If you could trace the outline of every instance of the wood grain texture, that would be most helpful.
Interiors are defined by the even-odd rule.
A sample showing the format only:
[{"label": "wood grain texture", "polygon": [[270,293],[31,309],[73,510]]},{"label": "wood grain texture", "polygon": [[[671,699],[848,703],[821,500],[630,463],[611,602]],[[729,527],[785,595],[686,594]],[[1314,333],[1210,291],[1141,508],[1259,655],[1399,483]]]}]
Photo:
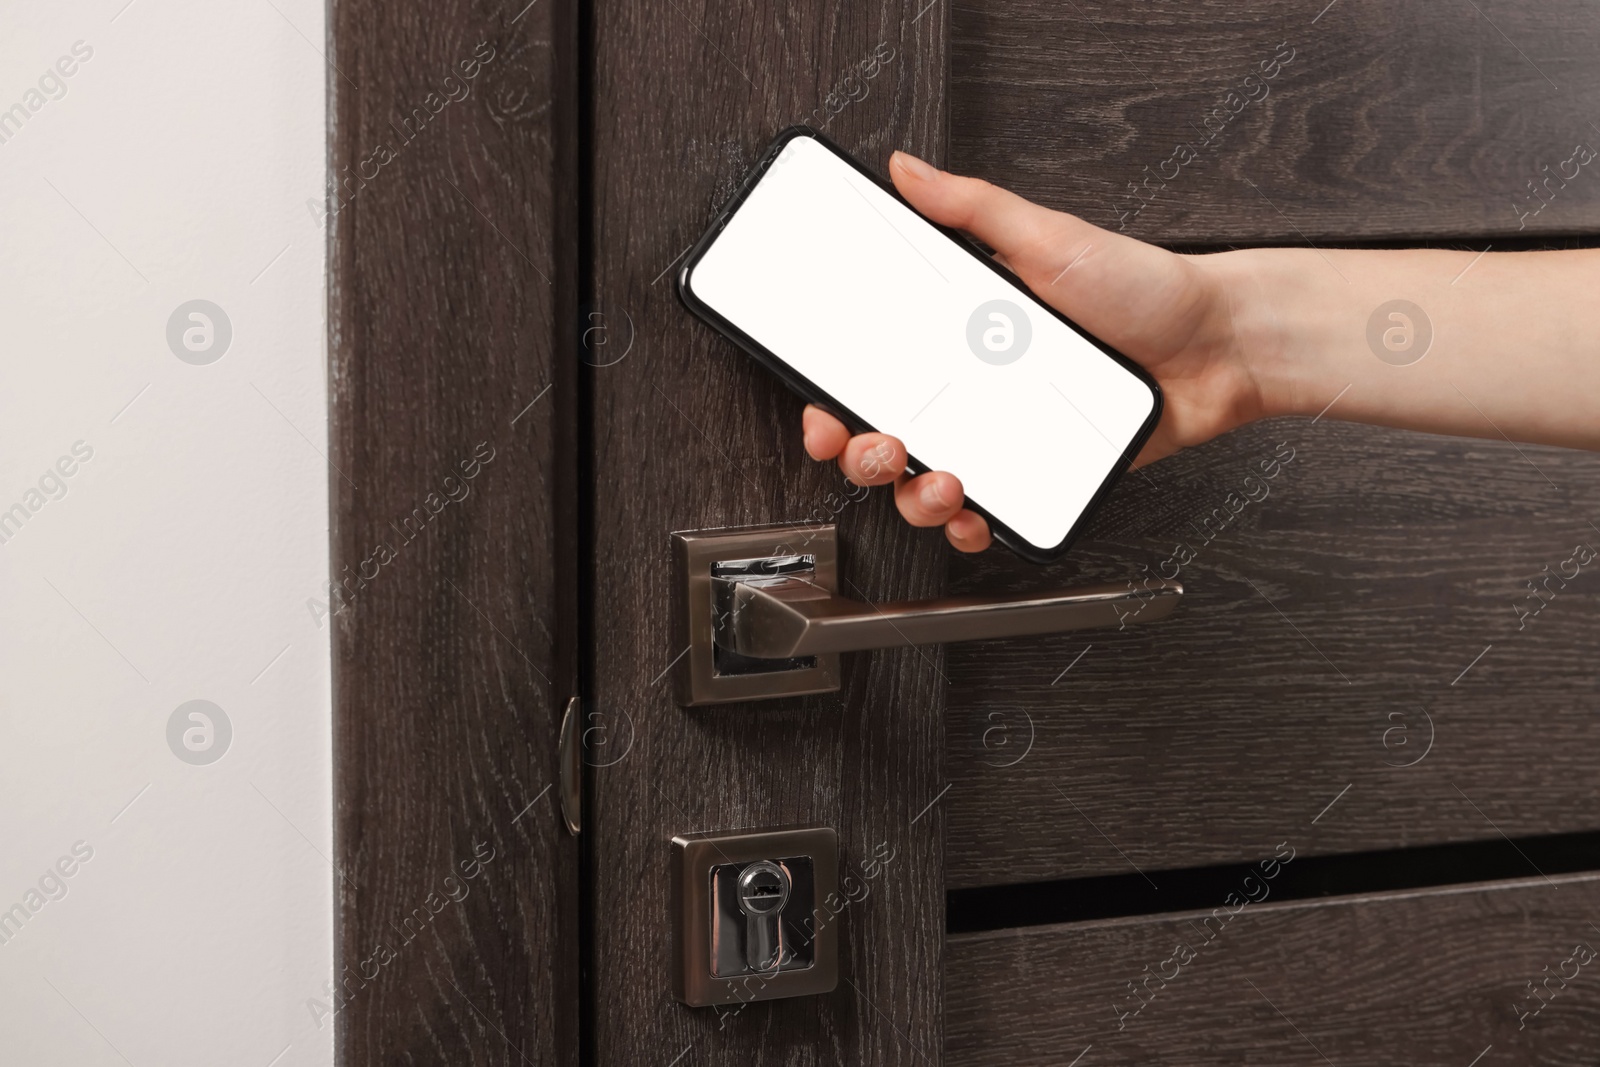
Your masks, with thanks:
[{"label": "wood grain texture", "polygon": [[346,998],[336,1018],[340,1064],[576,1064],[578,1052],[577,846],[559,822],[556,724],[575,683],[574,612],[575,377],[576,143],[575,4],[550,0],[523,11],[467,0],[417,6],[339,0],[332,5],[333,171],[341,183],[330,248],[334,574],[351,579],[345,607],[334,617],[336,849],[341,872],[337,938]]},{"label": "wood grain texture", "polygon": [[[1417,0],[1315,0],[1293,3],[1156,0],[1147,3],[955,0],[953,20],[951,160],[955,169],[989,178],[1041,202],[1146,240],[1216,243],[1239,241],[1339,242],[1362,238],[1594,232],[1600,225],[1600,161],[1576,165],[1533,200],[1528,185],[1559,169],[1579,144],[1600,147],[1593,119],[1600,101],[1600,11],[1582,0],[1529,4],[1498,0],[1456,5]],[[1281,42],[1293,59],[1273,65]]]},{"label": "wood grain texture", "polygon": [[[884,1],[849,8],[675,2],[661,7],[603,0],[594,7],[594,293],[602,303],[630,317],[638,338],[627,360],[594,370],[593,707],[611,723],[605,752],[591,752],[596,1064],[906,1064],[936,1062],[939,1057],[944,889],[942,877],[942,679],[937,651],[909,649],[847,659],[839,695],[690,710],[675,707],[667,670],[681,650],[670,645],[669,532],[824,517],[841,524],[846,587],[871,599],[931,596],[943,586],[944,550],[938,534],[906,529],[884,493],[835,513],[845,488],[836,469],[803,459],[799,431],[801,404],[755,364],[684,311],[674,296],[669,270],[780,127],[807,119],[881,43],[896,53],[826,128],[844,147],[880,169],[894,147],[941,157],[944,126],[944,14],[940,6]],[[833,825],[840,835],[842,871],[856,872],[880,844],[896,857],[841,916],[841,982],[831,994],[750,1005],[737,1012],[684,1008],[669,995],[668,841],[675,832],[788,823]]]},{"label": "wood grain texture", "polygon": [[[1600,1030],[1600,959],[1578,964],[1573,949],[1599,950],[1600,876],[1584,875],[1357,898],[1277,904],[1269,898],[1202,927],[1211,911],[956,936],[949,943],[946,1062],[953,1067],[1059,1067],[1091,1047],[1082,1064],[1196,1065],[1455,1064],[1534,1063],[1572,1067],[1592,1064]],[[1541,1009],[1525,983],[1540,983],[1552,977]]]},{"label": "wood grain texture", "polygon": [[[1149,626],[950,648],[948,875],[954,888],[1252,860],[1350,789],[1296,844],[1305,853],[1329,853],[1590,829],[1600,826],[1593,713],[1600,690],[1600,560],[1585,567],[1524,624],[1515,609],[1536,606],[1525,583],[1563,565],[1580,542],[1600,551],[1588,504],[1600,490],[1600,455],[1389,431],[1323,420],[1282,420],[1251,427],[1126,477],[1082,544],[1064,563],[1043,571],[995,553],[961,564],[952,589],[970,593],[1155,575],[1183,544],[1193,556],[1178,572],[1187,594],[1176,614]],[[1267,479],[1257,466],[1285,441],[1295,457]],[[1246,495],[1266,496],[1235,514],[1226,500]]]}]

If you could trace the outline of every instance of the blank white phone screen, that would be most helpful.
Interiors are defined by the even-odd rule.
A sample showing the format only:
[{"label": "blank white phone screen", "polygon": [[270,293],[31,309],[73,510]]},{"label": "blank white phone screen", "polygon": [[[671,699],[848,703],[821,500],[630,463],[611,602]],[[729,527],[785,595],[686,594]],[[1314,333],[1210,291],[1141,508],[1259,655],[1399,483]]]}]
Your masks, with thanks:
[{"label": "blank white phone screen", "polygon": [[1034,303],[1024,288],[993,271],[817,141],[802,135],[791,140],[691,271],[687,284],[697,298],[877,430],[901,438],[911,455],[932,470],[947,470],[959,478],[969,499],[1035,546],[1048,550],[1063,541],[1151,414],[1155,396],[1139,378]]}]

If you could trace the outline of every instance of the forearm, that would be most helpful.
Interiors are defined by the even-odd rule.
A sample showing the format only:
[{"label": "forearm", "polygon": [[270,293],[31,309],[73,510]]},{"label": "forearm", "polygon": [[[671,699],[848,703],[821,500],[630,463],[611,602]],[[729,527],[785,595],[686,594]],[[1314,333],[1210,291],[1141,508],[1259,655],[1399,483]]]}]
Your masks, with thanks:
[{"label": "forearm", "polygon": [[[1484,254],[1431,250],[1254,249],[1209,256],[1227,294],[1238,355],[1259,392],[1263,415],[1301,414],[1450,434],[1600,449],[1600,250]],[[1415,307],[1384,307],[1402,299]]]}]

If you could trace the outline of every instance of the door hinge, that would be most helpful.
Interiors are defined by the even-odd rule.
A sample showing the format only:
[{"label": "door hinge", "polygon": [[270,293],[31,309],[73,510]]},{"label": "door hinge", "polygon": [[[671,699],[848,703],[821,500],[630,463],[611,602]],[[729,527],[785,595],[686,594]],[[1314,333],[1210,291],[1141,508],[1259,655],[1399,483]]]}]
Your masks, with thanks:
[{"label": "door hinge", "polygon": [[581,698],[575,696],[569,699],[561,722],[558,749],[559,775],[559,802],[564,823],[570,835],[577,836],[581,830],[582,800],[582,757],[580,740],[581,722]]}]

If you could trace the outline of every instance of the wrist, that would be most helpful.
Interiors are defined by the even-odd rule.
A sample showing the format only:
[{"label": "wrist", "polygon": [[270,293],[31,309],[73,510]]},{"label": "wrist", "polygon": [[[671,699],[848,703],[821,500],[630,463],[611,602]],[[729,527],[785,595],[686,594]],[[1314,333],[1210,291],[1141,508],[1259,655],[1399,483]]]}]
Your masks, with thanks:
[{"label": "wrist", "polygon": [[1204,257],[1219,289],[1229,325],[1225,350],[1247,395],[1242,405],[1257,418],[1319,414],[1338,390],[1331,387],[1315,313],[1319,304],[1317,267],[1328,269],[1316,261],[1316,250],[1268,248],[1231,251]]}]

